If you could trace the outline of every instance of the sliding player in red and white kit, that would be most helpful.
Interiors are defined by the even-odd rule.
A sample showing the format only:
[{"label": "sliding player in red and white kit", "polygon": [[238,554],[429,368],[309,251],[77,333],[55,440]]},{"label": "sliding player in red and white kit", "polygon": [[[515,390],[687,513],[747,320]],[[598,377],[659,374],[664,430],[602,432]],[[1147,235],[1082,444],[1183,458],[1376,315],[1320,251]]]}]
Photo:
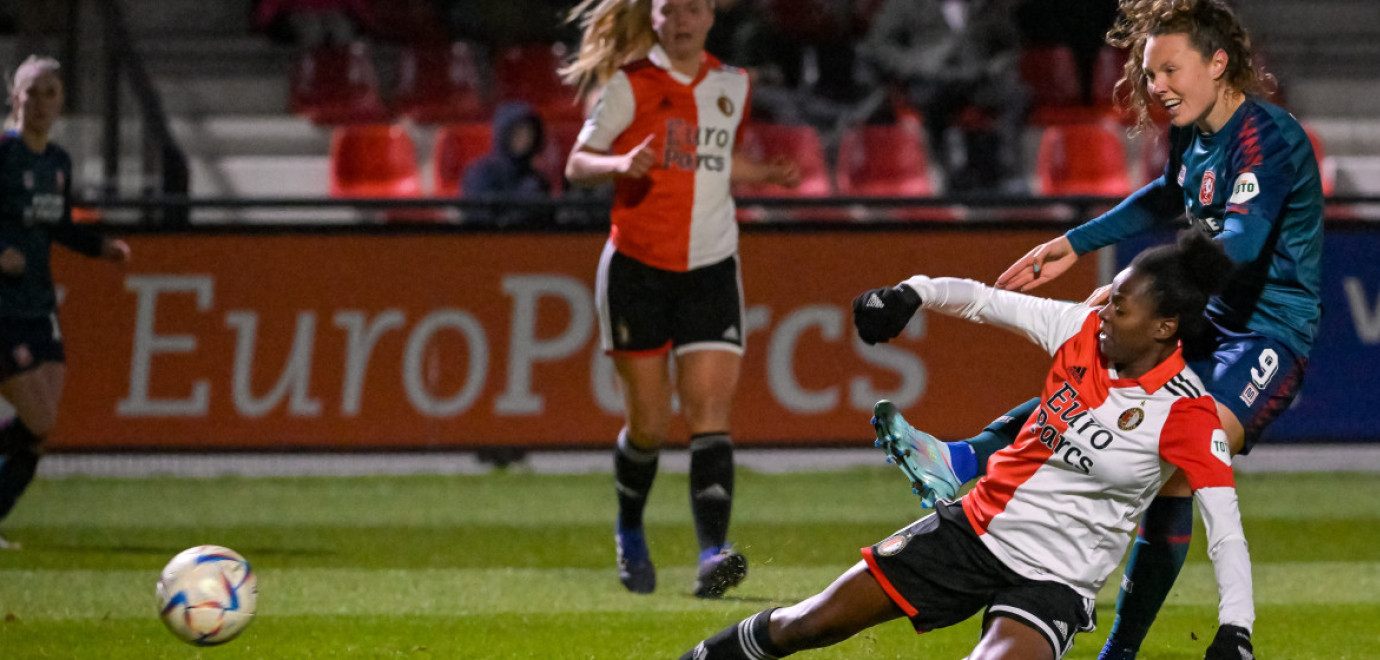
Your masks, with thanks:
[{"label": "sliding player in red and white kit", "polygon": [[[935,512],[863,551],[863,559],[820,594],[791,607],[762,612],[706,640],[682,658],[699,660],[779,658],[795,651],[837,643],[869,627],[904,616],[921,632],[954,625],[985,609],[984,632],[969,660],[1060,658],[1071,648],[1076,633],[1094,629],[1094,598],[1118,564],[1150,499],[1177,468],[1186,474],[1204,514],[1219,591],[1219,634],[1207,657],[1238,659],[1236,639],[1248,640],[1254,617],[1249,556],[1240,521],[1228,447],[1211,399],[1183,358],[1178,337],[1200,318],[1208,297],[1232,267],[1226,255],[1205,236],[1194,232],[1175,245],[1147,250],[1113,281],[1110,302],[1101,309],[1002,291],[968,280],[914,276],[896,287],[865,292],[855,305],[855,322],[864,341],[895,337],[918,308],[1002,327],[1027,337],[1054,355],[1037,410],[1014,443],[993,456],[986,476],[960,501],[940,501]],[[926,447],[888,401],[878,403],[874,422],[879,444],[891,452],[938,450],[937,441]]]},{"label": "sliding player in red and white kit", "polygon": [[[587,93],[598,89],[599,98],[566,164],[566,177],[579,186],[614,180],[611,235],[599,264],[596,295],[604,350],[612,356],[623,387],[627,419],[618,439],[615,460],[619,513],[616,536],[620,581],[636,594],[653,592],[656,581],[643,530],[643,509],[657,470],[658,451],[669,435],[672,394],[677,392],[691,437],[690,501],[700,548],[695,596],[718,597],[745,577],[748,563],[727,541],[734,471],[729,419],[740,368],[744,335],[735,207],[729,191],[732,181],[767,182],[793,187],[799,183],[799,170],[791,163],[757,164],[735,154],[738,133],[749,113],[749,81],[745,71],[726,66],[703,49],[713,18],[713,0],[590,0],[575,8],[585,28],[579,58],[564,70]],[[675,356],[677,381],[672,385],[668,354]]]}]

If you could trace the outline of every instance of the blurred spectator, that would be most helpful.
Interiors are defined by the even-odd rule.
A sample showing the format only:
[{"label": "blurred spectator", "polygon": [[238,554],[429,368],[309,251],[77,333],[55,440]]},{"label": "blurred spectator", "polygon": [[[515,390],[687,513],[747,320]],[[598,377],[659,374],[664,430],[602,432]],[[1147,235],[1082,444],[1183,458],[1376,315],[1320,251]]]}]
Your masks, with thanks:
[{"label": "blurred spectator", "polygon": [[[908,102],[920,110],[936,160],[945,174],[949,192],[986,191],[1023,192],[1021,141],[1030,96],[1019,77],[1020,42],[1013,16],[1012,0],[886,0],[859,46],[860,55],[875,68],[882,80],[901,87]],[[964,116],[962,158],[951,148],[948,133],[960,115]],[[975,107],[980,112],[964,112]]]},{"label": "blurred spectator", "polygon": [[1015,14],[1022,38],[1027,43],[1058,44],[1068,45],[1073,54],[1078,73],[1083,105],[1091,105],[1109,100],[1096,98],[1092,83],[1096,61],[1105,43],[1105,36],[1117,17],[1118,0],[1022,0]]},{"label": "blurred spectator", "polygon": [[[489,153],[465,169],[461,183],[462,197],[471,200],[544,200],[550,197],[551,183],[533,167],[533,160],[545,147],[545,131],[543,123],[530,105],[510,101],[499,106],[493,119],[493,146]],[[502,205],[465,210],[465,222],[504,226],[550,224],[553,216],[551,210],[522,207],[508,208]]]},{"label": "blurred spectator", "polygon": [[855,40],[866,32],[866,21],[880,0],[718,0],[715,26],[705,48],[729,64],[747,69],[753,81],[753,119],[778,123],[811,125],[827,136],[854,120],[855,108],[868,96],[869,90],[859,85],[855,73]]},{"label": "blurred spectator", "polygon": [[351,43],[359,33],[375,23],[374,14],[366,0],[260,0],[253,11],[253,24],[255,29],[267,34],[277,42],[292,43],[307,49],[325,45],[343,45]]}]

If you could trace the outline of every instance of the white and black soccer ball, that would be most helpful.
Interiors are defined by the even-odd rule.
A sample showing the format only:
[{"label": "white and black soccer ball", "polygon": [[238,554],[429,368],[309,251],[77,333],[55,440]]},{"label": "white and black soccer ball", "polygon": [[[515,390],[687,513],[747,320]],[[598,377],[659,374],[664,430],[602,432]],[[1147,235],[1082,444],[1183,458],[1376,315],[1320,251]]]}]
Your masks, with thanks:
[{"label": "white and black soccer ball", "polygon": [[220,546],[204,545],[188,549],[175,556],[162,571],[157,587],[160,616],[164,623],[175,636],[189,643],[200,646],[213,646],[229,641],[241,633],[253,619],[257,598],[257,580],[247,560],[235,551]]}]

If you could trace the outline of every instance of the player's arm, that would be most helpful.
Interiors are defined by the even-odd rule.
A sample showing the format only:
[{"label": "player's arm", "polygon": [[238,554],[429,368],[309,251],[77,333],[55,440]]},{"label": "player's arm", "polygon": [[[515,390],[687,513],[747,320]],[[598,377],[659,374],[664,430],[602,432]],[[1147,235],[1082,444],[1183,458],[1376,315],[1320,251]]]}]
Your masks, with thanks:
[{"label": "player's arm", "polygon": [[53,240],[78,253],[91,257],[97,257],[119,262],[128,260],[130,252],[128,245],[122,240],[108,238],[88,227],[78,225],[73,221],[70,190],[71,182],[71,168],[69,160],[61,170],[65,173],[62,193],[64,206],[62,216],[57,224],[53,226],[50,234]]},{"label": "player's arm", "polygon": [[1242,140],[1228,157],[1229,166],[1235,174],[1231,182],[1232,187],[1225,209],[1222,232],[1215,237],[1220,242],[1228,256],[1239,265],[1249,264],[1260,259],[1272,229],[1274,219],[1278,217],[1296,178],[1295,170],[1291,158],[1291,147],[1277,130],[1260,130],[1255,141]]},{"label": "player's arm", "polygon": [[567,160],[565,176],[575,186],[592,186],[619,177],[641,178],[647,174],[654,164],[656,152],[652,144],[655,135],[648,135],[634,148],[624,153],[611,153],[612,144],[632,123],[636,109],[631,83],[624,72],[618,71],[600,93],[599,100],[585,123]]},{"label": "player's arm", "polygon": [[756,161],[739,152],[732,155],[732,166],[730,176],[731,182],[756,184],[768,183],[794,189],[801,183],[801,173],[796,163],[784,157],[779,157],[765,163]]},{"label": "player's arm", "polygon": [[1082,255],[1149,231],[1162,223],[1182,215],[1182,189],[1178,182],[1176,173],[1181,161],[1179,155],[1191,136],[1181,129],[1171,128],[1168,137],[1170,157],[1161,176],[1135,192],[1108,212],[1067,232],[1063,235],[1033,248],[1004,271],[995,283],[999,288],[1018,291],[1030,291],[1058,277],[1071,268]]},{"label": "player's arm", "polygon": [[1192,399],[1185,398],[1175,403],[1161,435],[1160,453],[1162,458],[1185,472],[1204,520],[1208,537],[1208,554],[1212,561],[1219,592],[1219,629],[1207,653],[1208,659],[1228,658],[1239,660],[1238,647],[1251,651],[1250,638],[1254,622],[1253,587],[1249,552],[1241,520],[1231,466],[1227,439],[1218,422],[1213,398],[1205,396]]},{"label": "player's arm", "polygon": [[886,341],[899,335],[915,312],[921,308],[979,323],[994,325],[1021,334],[1051,353],[1077,332],[1092,309],[1086,305],[1053,300],[996,289],[971,280],[954,278],[932,278],[918,274],[893,287],[867,291],[853,301],[854,321],[861,339],[869,344]]}]

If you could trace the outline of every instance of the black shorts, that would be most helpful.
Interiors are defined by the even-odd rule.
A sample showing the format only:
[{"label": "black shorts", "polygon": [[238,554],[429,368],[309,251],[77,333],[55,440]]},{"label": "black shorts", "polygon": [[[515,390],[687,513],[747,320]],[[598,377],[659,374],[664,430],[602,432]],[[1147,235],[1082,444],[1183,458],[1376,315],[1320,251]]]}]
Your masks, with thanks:
[{"label": "black shorts", "polygon": [[0,380],[4,380],[48,362],[65,362],[65,351],[56,314],[47,317],[33,318],[0,318]]},{"label": "black shorts", "polygon": [[674,348],[676,354],[703,349],[726,350],[742,354],[743,342],[741,281],[737,257],[732,256],[720,262],[683,272],[662,270],[645,264],[618,252],[608,243],[600,260],[596,286],[596,302],[599,310],[602,349],[611,354],[663,354]]},{"label": "black shorts", "polygon": [[1062,657],[1072,648],[1074,634],[1095,629],[1094,600],[1085,598],[1061,582],[1031,580],[1014,573],[986,548],[970,525],[959,503],[940,503],[937,512],[918,521],[874,545],[861,550],[872,575],[909,618],[918,633],[958,624],[985,608],[984,630],[994,616],[1009,617],[1039,631],[1049,642],[1056,658]]}]

